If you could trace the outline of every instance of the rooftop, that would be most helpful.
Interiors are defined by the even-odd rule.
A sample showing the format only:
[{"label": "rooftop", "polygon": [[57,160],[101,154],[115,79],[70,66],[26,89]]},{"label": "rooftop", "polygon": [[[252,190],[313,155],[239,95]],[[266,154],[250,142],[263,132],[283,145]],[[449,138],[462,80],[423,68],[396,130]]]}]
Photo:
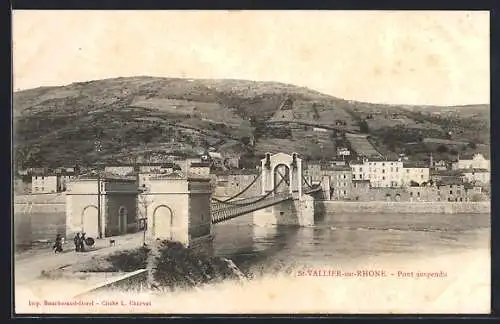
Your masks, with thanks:
[{"label": "rooftop", "polygon": [[232,169],[228,170],[220,170],[215,172],[216,175],[255,175],[259,174],[259,170],[255,169]]},{"label": "rooftop", "polygon": [[488,173],[491,172],[486,169],[481,169],[477,168],[475,169],[463,169],[459,171],[462,173]]},{"label": "rooftop", "polygon": [[211,164],[207,162],[192,162],[190,165],[190,167],[210,167]]},{"label": "rooftop", "polygon": [[351,171],[351,167],[342,165],[321,165],[321,170],[328,171]]},{"label": "rooftop", "polygon": [[403,167],[406,168],[428,168],[428,165],[425,163],[421,161],[411,161],[407,162],[403,162]]},{"label": "rooftop", "polygon": [[435,184],[439,187],[439,186],[454,185],[463,185],[464,183],[464,182],[461,178],[455,177],[447,177],[443,178]]}]

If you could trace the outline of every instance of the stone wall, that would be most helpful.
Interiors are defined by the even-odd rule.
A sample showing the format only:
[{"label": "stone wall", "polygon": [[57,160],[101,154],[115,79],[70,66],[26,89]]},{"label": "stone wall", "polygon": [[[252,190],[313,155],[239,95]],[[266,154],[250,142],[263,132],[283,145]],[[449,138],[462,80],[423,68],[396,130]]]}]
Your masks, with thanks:
[{"label": "stone wall", "polygon": [[406,213],[413,214],[417,213],[438,214],[444,213],[449,214],[457,214],[461,213],[472,214],[480,213],[489,214],[491,206],[490,202],[405,202],[388,202],[382,201],[362,202],[340,201],[322,201],[321,203],[324,207],[326,213]]}]

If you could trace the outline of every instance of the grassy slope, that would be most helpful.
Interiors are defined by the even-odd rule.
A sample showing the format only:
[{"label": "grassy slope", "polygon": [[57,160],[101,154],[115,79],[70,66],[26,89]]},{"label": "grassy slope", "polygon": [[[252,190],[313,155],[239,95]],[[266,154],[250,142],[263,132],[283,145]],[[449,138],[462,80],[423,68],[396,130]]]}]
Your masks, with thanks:
[{"label": "grassy slope", "polygon": [[[141,77],[100,80],[73,84],[61,87],[45,87],[16,92],[14,96],[14,116],[16,160],[35,165],[55,165],[101,161],[130,161],[139,156],[147,157],[171,153],[195,154],[211,146],[227,151],[245,152],[250,151],[258,155],[270,150],[295,151],[308,156],[331,158],[335,153],[334,136],[331,130],[327,135],[312,131],[306,124],[334,128],[336,120],[344,120],[347,125],[338,128],[352,132],[359,131],[358,122],[370,114],[399,113],[403,121],[390,120],[378,117],[368,123],[371,142],[382,152],[399,151],[405,141],[389,147],[384,139],[399,137],[401,128],[409,133],[435,137],[443,136],[450,129],[454,131],[453,139],[489,143],[489,105],[479,105],[472,107],[446,107],[451,111],[446,119],[426,115],[443,107],[392,106],[346,101],[305,88],[279,83],[236,80],[197,80]],[[292,119],[282,118],[279,108],[282,101],[288,97],[294,99]],[[256,140],[255,148],[240,143],[247,138],[254,136]],[[98,157],[93,146],[98,137],[102,145],[102,152]],[[301,124],[289,124],[292,120]]]}]

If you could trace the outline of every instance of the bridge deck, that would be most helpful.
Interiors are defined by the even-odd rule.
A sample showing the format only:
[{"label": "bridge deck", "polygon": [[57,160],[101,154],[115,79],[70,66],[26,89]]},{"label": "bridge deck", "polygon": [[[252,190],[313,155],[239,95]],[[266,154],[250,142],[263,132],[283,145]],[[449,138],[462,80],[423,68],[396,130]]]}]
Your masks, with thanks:
[{"label": "bridge deck", "polygon": [[[264,199],[262,196],[243,199],[231,202],[216,202],[212,204],[212,224],[216,224],[222,222],[262,209],[278,204],[284,201],[294,199],[293,195],[289,193],[279,193]],[[321,188],[317,187],[316,188],[304,189],[302,193],[307,194],[317,192]]]}]

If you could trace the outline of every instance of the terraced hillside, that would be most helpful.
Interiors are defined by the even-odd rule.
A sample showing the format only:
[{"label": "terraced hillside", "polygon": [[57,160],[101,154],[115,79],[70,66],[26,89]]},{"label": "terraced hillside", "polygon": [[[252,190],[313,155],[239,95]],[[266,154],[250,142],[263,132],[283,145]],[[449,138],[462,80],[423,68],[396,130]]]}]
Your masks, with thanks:
[{"label": "terraced hillside", "polygon": [[[221,152],[239,152],[250,158],[261,155],[267,151],[295,151],[309,158],[333,158],[338,145],[348,145],[346,133],[365,134],[374,149],[382,154],[405,151],[409,154],[423,155],[428,148],[424,138],[437,138],[469,143],[458,147],[440,148],[441,155],[452,154],[456,150],[469,153],[481,146],[487,152],[489,147],[489,105],[479,105],[472,107],[425,107],[370,104],[344,100],[302,87],[282,83],[229,80],[182,79],[147,77],[133,77],[91,81],[59,87],[43,87],[14,93],[14,106],[15,158],[18,166],[52,166],[78,163],[87,164],[97,162],[123,162],[173,154],[194,155],[212,147]],[[97,141],[101,146],[100,152],[95,151]]]}]

